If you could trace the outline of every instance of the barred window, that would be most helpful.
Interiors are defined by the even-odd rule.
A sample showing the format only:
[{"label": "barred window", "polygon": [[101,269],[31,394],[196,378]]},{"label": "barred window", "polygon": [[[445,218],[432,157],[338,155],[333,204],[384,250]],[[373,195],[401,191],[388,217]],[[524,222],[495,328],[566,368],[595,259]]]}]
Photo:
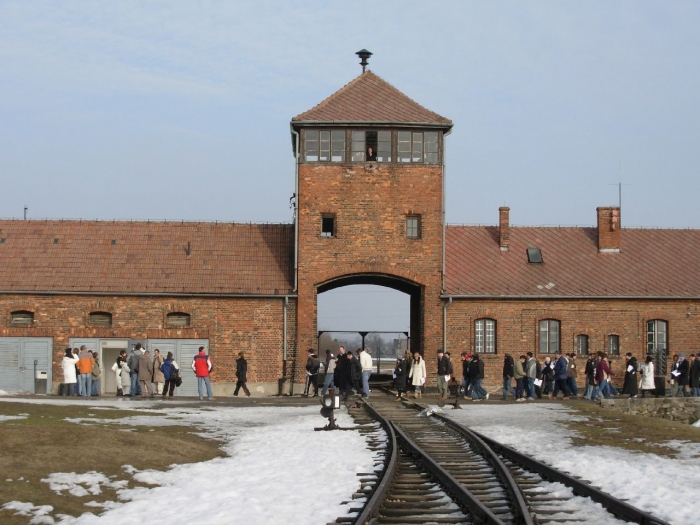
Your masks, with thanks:
[{"label": "barred window", "polygon": [[90,325],[103,326],[112,326],[112,314],[107,312],[91,312],[88,317],[88,321]]},{"label": "barred window", "polygon": [[475,336],[475,352],[480,353],[496,353],[496,321],[492,319],[477,319],[475,322],[474,332]]},{"label": "barred window", "polygon": [[609,356],[620,356],[620,346],[619,335],[612,334],[607,336],[607,352]]},{"label": "barred window", "polygon": [[191,315],[183,312],[174,312],[167,314],[167,325],[176,327],[189,326],[191,322]]},{"label": "barred window", "polygon": [[11,312],[11,325],[32,325],[34,320],[34,313],[30,311],[21,310],[17,311]]},{"label": "barred window", "polygon": [[560,321],[551,319],[549,319],[540,321],[539,326],[539,354],[553,354],[560,350]]}]

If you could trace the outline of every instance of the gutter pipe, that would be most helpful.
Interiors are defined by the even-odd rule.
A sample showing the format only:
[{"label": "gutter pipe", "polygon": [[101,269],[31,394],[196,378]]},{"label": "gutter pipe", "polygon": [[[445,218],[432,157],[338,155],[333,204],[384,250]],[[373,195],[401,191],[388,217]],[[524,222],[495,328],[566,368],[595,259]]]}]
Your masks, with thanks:
[{"label": "gutter pipe", "polygon": [[443,351],[447,351],[447,308],[451,305],[453,301],[451,296],[447,296],[447,302],[443,306]]},{"label": "gutter pipe", "polygon": [[445,244],[446,234],[446,209],[445,211],[446,203],[446,165],[445,161],[446,157],[446,143],[445,139],[452,131],[451,127],[443,134],[442,149],[442,255],[441,290],[445,292],[446,250]]},{"label": "gutter pipe", "polygon": [[501,299],[536,300],[548,299],[551,300],[579,300],[584,299],[607,300],[693,300],[695,301],[700,300],[699,296],[599,296],[595,295],[565,296],[541,295],[500,295],[478,294],[468,295],[470,294],[454,295],[444,294],[439,297],[444,300],[461,299]]},{"label": "gutter pipe", "polygon": [[294,209],[294,224],[295,232],[294,255],[294,285],[293,292],[296,293],[298,285],[298,258],[299,222],[299,170],[300,139],[299,132],[295,131],[293,126],[290,122],[290,130],[295,138],[295,186]]}]

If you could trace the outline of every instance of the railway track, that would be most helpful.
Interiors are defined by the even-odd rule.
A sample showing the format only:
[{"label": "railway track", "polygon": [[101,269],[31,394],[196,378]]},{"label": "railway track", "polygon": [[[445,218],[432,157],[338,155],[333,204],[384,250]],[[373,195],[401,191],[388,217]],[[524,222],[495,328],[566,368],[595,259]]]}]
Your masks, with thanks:
[{"label": "railway track", "polygon": [[372,443],[380,426],[385,444],[373,472],[364,477],[362,490],[354,497],[363,499],[352,515],[337,519],[335,523],[351,523],[360,525],[449,523],[457,524],[512,525],[610,524],[631,522],[646,525],[670,525],[581,481],[476,433],[442,416],[423,417],[419,415],[424,406],[408,402],[396,403],[392,397],[378,393],[367,402],[356,402],[349,410],[361,430],[372,433]]}]

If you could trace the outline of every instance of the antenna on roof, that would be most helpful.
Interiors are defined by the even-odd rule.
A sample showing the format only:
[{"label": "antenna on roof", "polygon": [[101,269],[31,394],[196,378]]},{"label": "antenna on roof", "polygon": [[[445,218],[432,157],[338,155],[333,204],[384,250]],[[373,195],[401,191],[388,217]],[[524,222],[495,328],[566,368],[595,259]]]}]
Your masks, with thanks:
[{"label": "antenna on roof", "polygon": [[363,72],[364,74],[366,67],[368,64],[367,60],[374,54],[365,49],[363,49],[355,53],[361,59],[361,61],[360,65],[362,66]]}]

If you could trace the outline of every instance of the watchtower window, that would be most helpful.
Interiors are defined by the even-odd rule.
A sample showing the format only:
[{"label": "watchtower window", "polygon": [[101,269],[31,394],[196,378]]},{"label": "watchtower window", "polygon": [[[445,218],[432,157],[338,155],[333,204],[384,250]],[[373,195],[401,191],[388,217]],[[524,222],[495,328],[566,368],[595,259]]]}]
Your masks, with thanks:
[{"label": "watchtower window", "polygon": [[322,226],[321,237],[335,237],[335,216],[331,214],[323,214],[322,217]]},{"label": "watchtower window", "polygon": [[391,161],[391,131],[352,131],[352,162],[359,162],[368,161],[387,162]]},{"label": "watchtower window", "polygon": [[438,132],[398,132],[398,162],[405,163],[425,163],[438,164]]},{"label": "watchtower window", "polygon": [[305,160],[308,162],[345,162],[345,132],[341,130],[326,131],[312,130],[306,130],[304,136],[304,148]]}]

